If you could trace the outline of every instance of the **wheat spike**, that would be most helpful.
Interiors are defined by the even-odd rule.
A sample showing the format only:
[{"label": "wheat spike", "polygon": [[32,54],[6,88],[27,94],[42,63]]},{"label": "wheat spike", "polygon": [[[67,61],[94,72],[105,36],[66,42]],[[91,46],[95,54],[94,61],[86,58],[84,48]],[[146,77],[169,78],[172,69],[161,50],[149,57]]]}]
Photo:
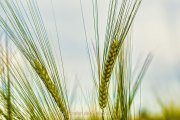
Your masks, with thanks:
[{"label": "wheat spike", "polygon": [[60,109],[60,110],[63,114],[65,120],[69,120],[69,114],[67,108],[66,109],[65,105],[62,100],[58,93],[58,91],[54,84],[50,78],[47,71],[44,66],[42,66],[40,62],[38,60],[34,60],[34,67],[39,76],[43,81],[45,85],[53,97],[57,104]]},{"label": "wheat spike", "polygon": [[110,46],[107,58],[104,64],[103,72],[102,72],[100,84],[99,91],[99,104],[101,109],[104,109],[106,106],[108,99],[108,89],[109,85],[108,83],[111,76],[112,71],[117,57],[118,56],[118,52],[119,42],[118,40],[114,40],[111,44],[111,46]]}]

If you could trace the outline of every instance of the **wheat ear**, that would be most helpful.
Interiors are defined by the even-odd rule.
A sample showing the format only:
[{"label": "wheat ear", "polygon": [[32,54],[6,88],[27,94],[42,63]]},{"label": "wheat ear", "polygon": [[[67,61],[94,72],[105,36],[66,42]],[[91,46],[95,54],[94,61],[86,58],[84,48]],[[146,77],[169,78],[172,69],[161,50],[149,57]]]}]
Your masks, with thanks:
[{"label": "wheat ear", "polygon": [[118,55],[119,42],[118,40],[114,40],[111,44],[109,50],[107,58],[104,65],[103,70],[101,77],[100,85],[99,90],[99,104],[101,109],[104,109],[106,106],[108,99],[108,91],[109,83],[108,83],[113,69],[116,59]]},{"label": "wheat ear", "polygon": [[53,97],[57,104],[60,109],[60,111],[61,111],[63,115],[65,120],[69,120],[69,115],[68,110],[65,106],[65,105],[62,100],[58,93],[58,91],[56,87],[50,78],[47,71],[43,65],[41,65],[41,63],[37,60],[35,58],[34,63],[34,67],[36,71],[39,76],[43,81],[45,85]]}]

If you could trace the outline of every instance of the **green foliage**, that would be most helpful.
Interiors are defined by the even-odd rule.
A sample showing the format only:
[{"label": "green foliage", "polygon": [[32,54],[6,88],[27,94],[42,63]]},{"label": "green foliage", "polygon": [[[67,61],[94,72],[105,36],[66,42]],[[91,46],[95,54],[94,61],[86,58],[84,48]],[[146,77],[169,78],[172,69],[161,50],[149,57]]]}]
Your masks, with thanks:
[{"label": "green foliage", "polygon": [[[61,100],[54,99],[57,103],[58,104],[60,103],[57,101],[62,101],[64,105],[63,109],[62,110],[62,105],[58,105],[65,118],[69,119],[69,116],[67,116],[69,110],[67,96],[65,95],[66,93],[66,88],[64,83],[63,82],[63,76],[61,72],[60,74],[60,68],[59,70],[55,61],[55,57],[53,55],[52,48],[51,48],[45,27],[36,2],[28,0],[23,2],[24,1],[8,0],[1,0],[0,3],[0,7],[5,16],[4,18],[1,14],[0,19],[0,25],[5,32],[6,30],[7,36],[11,39],[22,54],[27,60],[33,68],[37,68],[36,67],[34,63],[34,59],[36,59],[46,70],[52,83],[56,86],[54,86],[56,93],[56,97],[54,95],[51,90],[47,88],[53,97],[53,98],[58,98]],[[34,69],[37,74],[41,78],[42,78],[36,69]],[[47,86],[45,81],[44,84]]]},{"label": "green foliage", "polygon": [[[132,73],[133,73],[131,66],[132,66],[131,61],[131,55],[132,51],[129,51],[131,46],[127,45],[128,41],[126,42],[128,34],[139,7],[141,3],[141,0],[124,0],[120,1],[116,0],[110,0],[109,5],[108,15],[106,28],[104,44],[103,48],[101,48],[99,40],[99,30],[98,25],[99,27],[98,8],[98,0],[93,0],[93,6],[94,28],[95,36],[92,47],[88,43],[85,24],[84,24],[86,40],[88,49],[89,58],[91,66],[92,76],[95,87],[99,94],[97,94],[99,102],[99,105],[102,110],[102,119],[104,119],[104,112],[108,102],[108,107],[107,111],[110,111],[110,119],[121,119],[125,120],[128,119],[130,109],[135,95],[138,89],[142,79],[152,59],[152,55],[150,54],[145,61],[141,69],[136,77],[133,77]],[[108,100],[109,96],[109,89],[110,80],[113,73],[115,77],[116,82],[115,83],[116,85],[113,91],[115,93],[116,99],[115,103],[110,100]],[[117,45],[114,50],[112,47],[115,40],[116,40]],[[84,20],[83,11],[82,13],[83,22]],[[119,63],[115,64],[117,60],[117,58]],[[112,71],[116,68],[115,73]],[[102,55],[100,54],[103,50]]]},{"label": "green foliage", "polygon": [[[11,60],[6,56],[2,56],[3,69],[6,65],[7,73],[0,69],[0,85],[2,86],[0,89],[0,115],[3,119],[42,120],[59,120],[63,119],[67,120],[71,118],[70,113],[70,105],[65,83],[64,70],[62,61],[58,61],[62,64],[61,68],[58,67],[50,41],[41,15],[37,4],[35,0],[18,1],[16,0],[0,0],[0,8],[3,12],[0,16],[0,26],[6,33],[9,39],[13,41],[13,45],[17,47],[12,49],[18,52],[17,54],[7,53],[7,55],[13,56]],[[127,37],[132,24],[142,0],[122,0],[119,4],[117,0],[110,0],[108,14],[105,36],[104,45],[101,49],[99,38],[98,4],[98,0],[92,0],[93,7],[95,40],[93,47],[88,43],[87,36],[86,37],[89,59],[90,60],[92,76],[95,90],[95,96],[93,99],[94,104],[93,107],[93,111],[87,117],[82,119],[94,120],[107,119],[107,120],[111,119],[126,120],[131,119],[130,111],[135,95],[151,61],[153,55],[149,54],[136,75],[132,73],[137,70],[132,68],[131,57],[132,57],[131,42]],[[113,79],[115,84],[113,88],[113,93],[109,93],[109,85],[112,81]],[[85,36],[86,34],[86,29],[84,21],[83,11],[81,6]],[[102,115],[97,114],[101,108],[102,112]],[[99,98],[99,102],[100,108],[98,105],[98,96]],[[109,97],[113,94],[114,98]],[[4,49],[3,54],[7,52]]]},{"label": "green foliage", "polygon": [[[138,70],[139,69],[133,69],[132,66],[132,50],[131,39],[128,39],[123,45],[123,46],[119,54],[118,60],[116,66],[115,65],[114,78],[115,78],[114,85],[115,83],[113,91],[117,91],[115,92],[114,93],[114,97],[115,95],[113,102],[111,103],[113,107],[111,108],[110,109],[111,115],[114,119],[127,120],[131,119],[131,107],[136,93],[138,89],[150,63],[152,59],[152,55],[150,54],[147,56],[145,60],[143,65],[138,67],[142,67]],[[133,72],[136,71],[136,74]]]}]

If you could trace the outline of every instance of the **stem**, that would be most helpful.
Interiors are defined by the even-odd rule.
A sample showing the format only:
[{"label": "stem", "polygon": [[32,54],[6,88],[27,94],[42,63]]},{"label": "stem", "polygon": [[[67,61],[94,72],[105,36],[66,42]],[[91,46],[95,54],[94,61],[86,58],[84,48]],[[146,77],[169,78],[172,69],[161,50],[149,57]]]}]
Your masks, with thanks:
[{"label": "stem", "polygon": [[6,48],[7,54],[6,52],[7,56],[6,54],[6,60],[7,64],[6,62],[7,71],[7,75],[8,87],[7,85],[8,89],[7,88],[8,92],[7,90],[8,94],[7,103],[8,113],[8,120],[12,120],[12,116],[11,107],[11,91],[10,86],[11,88],[10,84],[10,80],[9,71],[9,61],[8,56],[9,58],[8,53],[9,55],[8,51],[9,53],[8,48],[8,39],[6,39]]},{"label": "stem", "polygon": [[102,109],[102,120],[104,120],[104,109]]}]

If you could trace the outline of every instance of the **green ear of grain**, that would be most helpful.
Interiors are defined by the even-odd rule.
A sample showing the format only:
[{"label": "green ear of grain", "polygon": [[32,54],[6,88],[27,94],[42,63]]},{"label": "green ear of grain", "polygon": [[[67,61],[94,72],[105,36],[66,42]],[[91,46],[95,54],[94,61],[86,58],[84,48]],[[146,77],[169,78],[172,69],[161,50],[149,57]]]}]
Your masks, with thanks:
[{"label": "green ear of grain", "polygon": [[118,55],[119,41],[115,39],[112,43],[109,49],[109,52],[105,63],[104,66],[101,78],[99,90],[99,104],[101,109],[104,109],[106,107],[108,99],[108,91],[109,83],[108,83],[111,76],[112,71],[117,57]]},{"label": "green ear of grain", "polygon": [[69,114],[68,110],[62,100],[58,93],[58,91],[56,87],[50,78],[47,71],[39,61],[35,59],[34,62],[34,68],[39,76],[43,81],[45,85],[53,97],[63,115],[65,120],[69,120]]}]

